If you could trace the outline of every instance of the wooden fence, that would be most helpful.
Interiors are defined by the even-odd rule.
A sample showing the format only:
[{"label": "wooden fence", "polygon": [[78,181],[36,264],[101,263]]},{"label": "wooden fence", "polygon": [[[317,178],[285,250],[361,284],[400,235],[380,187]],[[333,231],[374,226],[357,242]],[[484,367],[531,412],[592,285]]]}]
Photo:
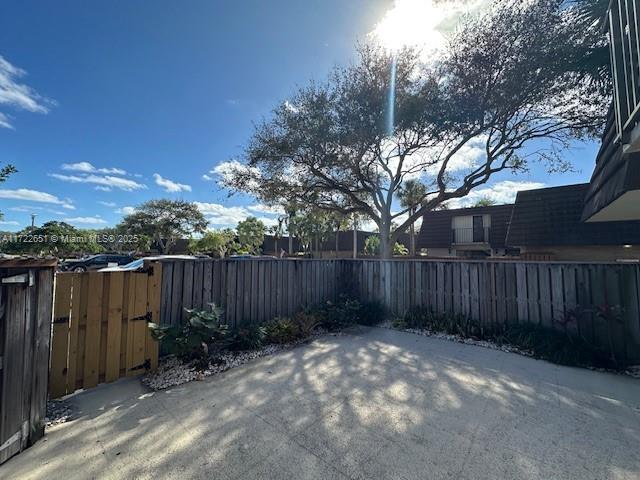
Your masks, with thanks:
[{"label": "wooden fence", "polygon": [[44,421],[46,413],[48,364],[55,260],[48,261],[15,260],[0,260],[0,464],[33,443],[44,434]]},{"label": "wooden fence", "polygon": [[137,272],[107,272],[59,273],[56,277],[56,290],[54,302],[54,317],[50,373],[50,394],[53,399],[83,388],[91,388],[102,382],[110,382],[125,376],[135,375],[157,366],[158,356],[157,343],[150,337],[147,321],[157,321],[160,315],[160,281],[162,273],[161,263],[147,263],[145,270]]},{"label": "wooden fence", "polygon": [[210,302],[225,308],[225,322],[233,328],[243,322],[258,323],[280,316],[290,315],[305,306],[336,299],[339,292],[339,280],[342,262],[338,260],[284,260],[256,259],[228,260],[201,259],[195,260],[163,260],[161,325],[174,325],[184,321],[184,308],[205,308]]},{"label": "wooden fence", "polygon": [[[396,315],[401,315],[413,306],[423,306],[436,312],[456,314],[472,319],[486,326],[523,323],[534,324],[552,328],[575,329],[590,342],[612,350],[619,356],[635,361],[640,360],[640,266],[636,264],[573,263],[487,261],[343,260],[344,278],[350,278],[355,285],[355,293],[363,300],[380,300]],[[595,313],[594,308],[608,306],[616,306],[621,320],[607,321]],[[581,311],[576,320],[570,317]]]}]

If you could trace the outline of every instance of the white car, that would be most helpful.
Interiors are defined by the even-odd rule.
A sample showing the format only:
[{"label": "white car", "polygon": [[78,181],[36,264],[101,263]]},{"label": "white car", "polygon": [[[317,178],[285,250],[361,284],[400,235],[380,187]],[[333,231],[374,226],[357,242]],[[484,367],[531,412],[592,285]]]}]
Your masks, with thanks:
[{"label": "white car", "polygon": [[113,266],[100,269],[99,272],[106,272],[129,271],[134,271],[142,269],[145,261],[150,261],[166,259],[183,260],[190,260],[200,258],[200,257],[189,255],[163,255],[159,256],[146,257],[135,260],[127,264],[119,266]]}]

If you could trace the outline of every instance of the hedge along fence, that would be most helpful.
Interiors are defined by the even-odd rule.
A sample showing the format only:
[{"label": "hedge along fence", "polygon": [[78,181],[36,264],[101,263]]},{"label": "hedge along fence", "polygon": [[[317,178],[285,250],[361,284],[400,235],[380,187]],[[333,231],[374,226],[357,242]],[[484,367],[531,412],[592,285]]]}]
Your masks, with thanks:
[{"label": "hedge along fence", "polygon": [[[161,325],[174,325],[184,321],[184,308],[205,308],[210,301],[224,308],[226,321],[232,327],[246,323],[259,323],[278,316],[287,316],[306,306],[337,299],[342,294],[350,294],[364,301],[381,301],[393,315],[400,316],[413,307],[422,306],[435,312],[455,314],[486,327],[494,327],[526,323],[577,332],[594,345],[613,350],[618,357],[640,362],[640,264],[522,262],[505,261],[361,260],[244,259],[240,260],[172,260],[162,261]],[[620,307],[620,320],[605,321],[593,309],[607,305]],[[581,312],[578,319],[570,319],[575,312]]]},{"label": "hedge along fence", "polygon": [[176,325],[185,320],[185,309],[206,308],[210,302],[225,309],[225,322],[232,328],[244,323],[260,323],[278,316],[288,316],[306,306],[337,299],[339,295],[339,288],[342,262],[338,260],[268,259],[251,259],[221,260],[211,259],[181,260],[162,260],[161,325]]},{"label": "hedge along fence", "polygon": [[[352,279],[351,291],[361,300],[381,300],[394,315],[403,315],[409,308],[421,306],[438,313],[447,313],[471,320],[487,328],[521,324],[530,324],[576,332],[594,346],[613,351],[616,356],[633,362],[640,361],[640,265],[635,264],[523,262],[500,261],[344,260],[343,273],[345,279]],[[598,309],[606,310],[614,307],[612,318],[606,319],[596,313]]]}]

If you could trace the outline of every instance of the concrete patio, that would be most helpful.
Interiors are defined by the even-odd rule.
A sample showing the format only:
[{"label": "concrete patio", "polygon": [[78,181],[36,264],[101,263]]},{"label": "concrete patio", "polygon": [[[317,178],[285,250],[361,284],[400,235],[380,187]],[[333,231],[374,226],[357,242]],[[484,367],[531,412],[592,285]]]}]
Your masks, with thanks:
[{"label": "concrete patio", "polygon": [[0,477],[10,479],[56,478],[305,479],[521,479],[640,479],[640,381],[627,377],[553,365],[513,354],[383,329],[363,329],[347,335],[323,337],[309,345],[264,358],[205,381],[195,382],[160,392],[147,392],[135,378],[102,386],[72,397],[78,419],[49,429],[44,439],[0,468]]}]

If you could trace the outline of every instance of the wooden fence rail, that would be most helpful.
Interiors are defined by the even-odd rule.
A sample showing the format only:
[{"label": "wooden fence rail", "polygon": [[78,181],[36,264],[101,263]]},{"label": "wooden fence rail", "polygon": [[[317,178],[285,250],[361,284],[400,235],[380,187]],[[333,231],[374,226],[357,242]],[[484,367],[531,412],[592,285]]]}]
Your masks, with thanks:
[{"label": "wooden fence rail", "polygon": [[58,273],[56,277],[56,291],[54,301],[54,320],[52,341],[49,390],[52,398],[60,397],[81,388],[91,388],[102,382],[110,382],[125,376],[135,375],[157,366],[158,356],[157,343],[151,338],[147,325],[147,321],[156,321],[160,316],[160,282],[162,271],[161,263],[148,263],[144,271],[136,272],[108,272]]},{"label": "wooden fence rail", "polygon": [[278,316],[290,315],[305,306],[336,299],[339,292],[339,279],[342,263],[338,260],[285,260],[255,259],[229,260],[200,259],[196,260],[163,260],[161,325],[175,325],[184,321],[184,308],[206,308],[210,302],[224,308],[226,322],[231,328],[243,323],[260,323]]},{"label": "wooden fence rail", "polygon": [[[403,315],[410,307],[423,306],[435,312],[457,314],[488,326],[525,323],[553,328],[574,329],[592,343],[614,351],[616,355],[635,361],[640,360],[640,266],[636,264],[605,264],[468,261],[415,261],[343,260],[344,278],[351,278],[358,296],[366,300],[381,300],[394,315]],[[608,321],[597,314],[596,309],[615,306],[614,312],[620,319]]]}]

